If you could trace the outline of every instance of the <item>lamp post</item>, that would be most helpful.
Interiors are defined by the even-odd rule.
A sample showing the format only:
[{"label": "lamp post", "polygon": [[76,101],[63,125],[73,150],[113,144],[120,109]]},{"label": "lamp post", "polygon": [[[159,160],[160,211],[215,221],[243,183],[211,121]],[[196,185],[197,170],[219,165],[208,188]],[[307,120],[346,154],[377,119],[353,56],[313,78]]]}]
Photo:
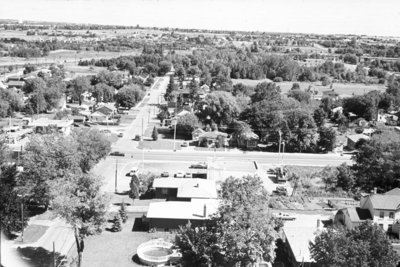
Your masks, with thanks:
[{"label": "lamp post", "polygon": [[118,172],[117,171],[118,163],[118,159],[116,156],[116,162],[115,177],[115,193],[117,193],[118,192],[117,187],[117,178]]}]

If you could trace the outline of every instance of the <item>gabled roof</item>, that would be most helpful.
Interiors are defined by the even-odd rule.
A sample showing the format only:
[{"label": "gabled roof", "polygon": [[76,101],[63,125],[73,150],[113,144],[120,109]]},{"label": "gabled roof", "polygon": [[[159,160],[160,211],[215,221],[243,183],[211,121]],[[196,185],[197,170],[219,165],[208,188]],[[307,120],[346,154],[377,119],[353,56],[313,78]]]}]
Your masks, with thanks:
[{"label": "gabled roof", "polygon": [[355,143],[360,140],[362,139],[369,140],[370,138],[369,136],[362,134],[355,134],[353,135],[349,135],[346,137]]},{"label": "gabled roof", "polygon": [[228,135],[228,134],[221,132],[217,131],[213,131],[211,132],[206,132],[200,135],[199,138],[217,138],[219,136],[227,137]]},{"label": "gabled roof", "polygon": [[400,195],[391,194],[385,195],[387,194],[380,195],[382,194],[375,194],[369,196],[371,202],[374,209],[391,210],[396,210],[399,208],[400,204]]},{"label": "gabled roof", "polygon": [[204,130],[200,128],[196,128],[196,129],[192,131],[192,134],[197,133],[205,133],[205,131]]},{"label": "gabled roof", "polygon": [[354,222],[358,222],[366,220],[372,220],[372,217],[369,210],[367,209],[362,209],[358,207],[348,207],[341,210],[347,210],[348,213],[351,221]]},{"label": "gabled roof", "polygon": [[400,196],[400,188],[395,188],[385,193],[385,195],[396,195]]}]

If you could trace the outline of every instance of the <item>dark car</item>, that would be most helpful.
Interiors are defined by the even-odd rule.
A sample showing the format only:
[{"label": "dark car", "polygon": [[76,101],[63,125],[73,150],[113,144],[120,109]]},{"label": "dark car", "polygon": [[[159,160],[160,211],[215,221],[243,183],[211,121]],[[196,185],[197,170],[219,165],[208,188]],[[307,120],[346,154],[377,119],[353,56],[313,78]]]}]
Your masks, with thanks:
[{"label": "dark car", "polygon": [[207,164],[205,163],[200,162],[200,163],[190,165],[189,169],[190,168],[195,169],[207,169]]},{"label": "dark car", "polygon": [[110,156],[119,156],[124,157],[125,155],[125,154],[121,152],[116,151],[111,153],[110,152]]},{"label": "dark car", "polygon": [[161,177],[169,177],[169,173],[167,172],[162,172],[161,175]]}]

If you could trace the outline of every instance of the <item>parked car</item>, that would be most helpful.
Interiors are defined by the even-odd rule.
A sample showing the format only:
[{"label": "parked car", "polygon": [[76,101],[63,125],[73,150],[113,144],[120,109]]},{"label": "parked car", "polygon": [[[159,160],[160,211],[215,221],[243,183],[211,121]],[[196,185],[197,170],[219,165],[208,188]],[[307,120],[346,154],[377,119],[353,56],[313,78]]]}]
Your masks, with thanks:
[{"label": "parked car", "polygon": [[190,168],[195,169],[207,169],[207,164],[204,162],[200,162],[195,164],[190,165],[189,169]]},{"label": "parked car", "polygon": [[287,189],[285,187],[281,186],[278,186],[277,185],[276,190],[275,189],[272,193],[276,195],[280,195],[285,196],[287,195]]},{"label": "parked car", "polygon": [[174,177],[177,178],[184,178],[185,177],[185,173],[183,172],[178,172],[174,174]]},{"label": "parked car", "polygon": [[185,142],[181,144],[181,147],[188,147],[188,143],[186,142]]},{"label": "parked car", "polygon": [[192,173],[185,173],[184,178],[192,178]]},{"label": "parked car", "polygon": [[139,135],[135,135],[135,136],[134,140],[137,141],[141,141],[141,136]]},{"label": "parked car", "polygon": [[120,133],[119,132],[118,137],[123,137],[123,133]]},{"label": "parked car", "polygon": [[161,177],[169,177],[169,173],[167,172],[162,172],[161,175]]},{"label": "parked car", "polygon": [[124,157],[125,155],[125,154],[121,152],[116,151],[111,153],[108,155],[113,156],[119,156]]}]

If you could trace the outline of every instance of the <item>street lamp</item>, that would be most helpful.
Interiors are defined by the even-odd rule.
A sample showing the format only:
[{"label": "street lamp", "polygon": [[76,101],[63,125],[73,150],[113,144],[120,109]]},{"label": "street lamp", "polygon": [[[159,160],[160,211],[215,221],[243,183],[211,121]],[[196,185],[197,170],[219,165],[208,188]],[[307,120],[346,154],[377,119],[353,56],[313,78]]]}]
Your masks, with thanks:
[{"label": "street lamp", "polygon": [[115,193],[117,193],[118,192],[117,187],[117,176],[118,174],[117,169],[118,163],[118,159],[116,156],[116,162],[115,177]]}]

